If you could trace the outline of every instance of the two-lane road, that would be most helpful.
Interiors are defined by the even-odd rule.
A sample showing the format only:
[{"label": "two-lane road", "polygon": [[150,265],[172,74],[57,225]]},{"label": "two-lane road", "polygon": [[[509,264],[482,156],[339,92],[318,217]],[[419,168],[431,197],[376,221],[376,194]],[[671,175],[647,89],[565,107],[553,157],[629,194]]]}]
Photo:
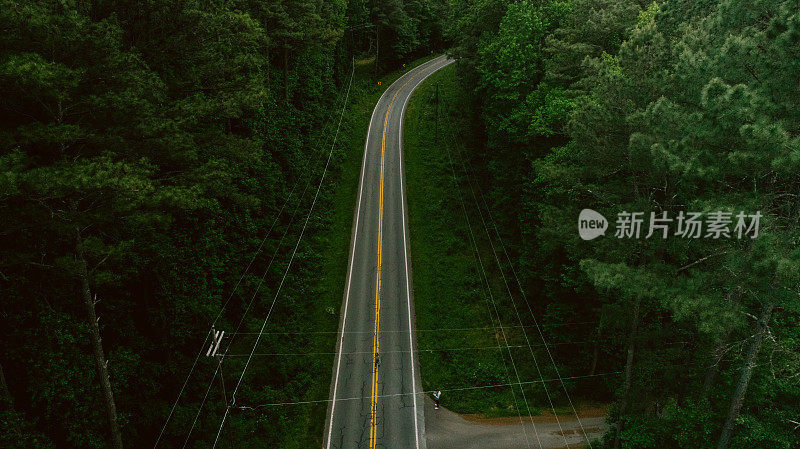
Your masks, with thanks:
[{"label": "two-lane road", "polygon": [[402,157],[402,122],[405,106],[414,89],[430,74],[453,61],[440,56],[407,72],[386,90],[374,109],[366,139],[360,183],[352,234],[350,254],[330,396],[324,442],[325,449],[426,449],[423,399],[415,344],[413,294],[411,287],[405,191]]}]

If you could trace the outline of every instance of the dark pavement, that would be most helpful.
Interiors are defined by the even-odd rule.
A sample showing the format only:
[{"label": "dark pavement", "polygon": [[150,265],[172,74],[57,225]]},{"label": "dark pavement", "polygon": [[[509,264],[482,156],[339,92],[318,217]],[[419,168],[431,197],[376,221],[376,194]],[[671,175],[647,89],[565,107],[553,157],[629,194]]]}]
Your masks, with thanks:
[{"label": "dark pavement", "polygon": [[[359,192],[354,221],[347,280],[332,380],[328,413],[323,442],[326,449],[426,448],[424,403],[415,349],[413,293],[410,289],[410,262],[408,258],[408,236],[401,148],[402,118],[407,99],[420,82],[430,74],[452,62],[444,57],[439,57],[410,70],[390,86],[379,100],[372,117],[366,141]],[[376,365],[376,351],[379,361]]]}]

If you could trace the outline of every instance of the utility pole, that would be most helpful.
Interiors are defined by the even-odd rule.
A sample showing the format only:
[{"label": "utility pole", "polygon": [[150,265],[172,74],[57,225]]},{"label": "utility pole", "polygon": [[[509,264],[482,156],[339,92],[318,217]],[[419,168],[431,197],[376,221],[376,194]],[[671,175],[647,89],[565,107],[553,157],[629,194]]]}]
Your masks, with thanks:
[{"label": "utility pole", "polygon": [[375,69],[375,78],[377,79],[379,76],[379,25],[376,21],[375,30],[376,28],[376,56],[374,65]]},{"label": "utility pole", "polygon": [[219,357],[219,366],[220,382],[223,401],[223,405],[227,407],[228,405],[226,390],[224,380],[224,376],[222,364],[224,359],[224,355]]}]

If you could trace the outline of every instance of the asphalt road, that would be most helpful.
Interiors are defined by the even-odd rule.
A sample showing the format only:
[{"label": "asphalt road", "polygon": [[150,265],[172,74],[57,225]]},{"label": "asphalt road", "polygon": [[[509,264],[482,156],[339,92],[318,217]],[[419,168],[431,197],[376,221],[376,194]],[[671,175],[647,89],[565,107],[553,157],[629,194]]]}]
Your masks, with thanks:
[{"label": "asphalt road", "polygon": [[379,100],[373,113],[367,135],[358,197],[352,233],[349,265],[341,316],[336,358],[334,364],[327,418],[323,442],[326,449],[386,448],[399,449],[425,449],[424,401],[415,349],[413,292],[411,288],[406,199],[401,149],[402,119],[406,103],[414,89],[428,76],[453,61],[439,57],[410,70],[390,86]]}]

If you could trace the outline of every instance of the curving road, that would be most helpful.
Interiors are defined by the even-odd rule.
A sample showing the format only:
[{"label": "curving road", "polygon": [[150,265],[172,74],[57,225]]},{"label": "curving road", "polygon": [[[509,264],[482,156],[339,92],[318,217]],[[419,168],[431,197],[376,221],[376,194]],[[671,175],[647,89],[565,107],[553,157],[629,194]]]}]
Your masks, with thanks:
[{"label": "curving road", "polygon": [[425,449],[424,401],[415,349],[413,293],[411,287],[406,204],[402,156],[402,120],[406,104],[414,89],[428,76],[453,61],[441,56],[410,70],[391,85],[380,98],[373,112],[366,140],[360,183],[352,234],[349,265],[341,316],[336,358],[334,364],[327,418],[323,442],[325,449],[365,449],[382,448],[405,449]]}]

